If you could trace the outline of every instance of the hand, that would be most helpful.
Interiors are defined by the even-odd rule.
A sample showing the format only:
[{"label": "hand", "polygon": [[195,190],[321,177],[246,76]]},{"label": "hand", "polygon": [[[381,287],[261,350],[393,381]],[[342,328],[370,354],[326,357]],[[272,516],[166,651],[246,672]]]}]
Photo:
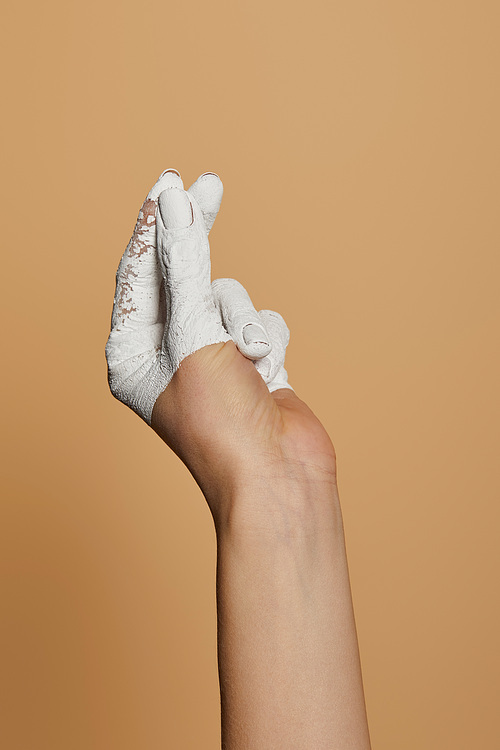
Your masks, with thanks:
[{"label": "hand", "polygon": [[240,750],[248,747],[370,749],[336,478],[333,444],[318,420],[288,385],[284,361],[289,332],[281,316],[271,311],[256,312],[244,288],[231,278],[211,282],[208,234],[220,205],[223,187],[215,174],[203,174],[186,193],[175,170],[165,172],[145,200],[132,238],[119,265],[111,332],[106,346],[111,392],[141,416],[184,461],[201,487],[214,517],[217,536],[217,629],[221,708],[222,748]]},{"label": "hand", "polygon": [[222,199],[222,184],[215,174],[205,173],[185,192],[178,172],[168,169],[151,190],[139,214],[135,230],[119,265],[111,331],[106,347],[111,392],[146,421],[185,462],[202,489],[216,518],[220,516],[222,497],[232,495],[239,485],[272,476],[311,473],[334,477],[334,448],[321,425],[289,387],[283,361],[290,333],[279,313],[255,310],[244,288],[236,280],[220,279],[211,283],[208,236]]}]

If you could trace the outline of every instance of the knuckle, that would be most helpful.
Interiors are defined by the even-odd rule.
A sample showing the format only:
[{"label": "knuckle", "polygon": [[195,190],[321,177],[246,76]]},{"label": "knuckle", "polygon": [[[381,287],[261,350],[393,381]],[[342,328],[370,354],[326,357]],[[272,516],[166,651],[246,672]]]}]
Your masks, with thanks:
[{"label": "knuckle", "polygon": [[194,240],[188,239],[186,240],[176,240],[171,245],[168,254],[170,257],[171,262],[188,262],[190,263],[198,259],[198,243]]}]

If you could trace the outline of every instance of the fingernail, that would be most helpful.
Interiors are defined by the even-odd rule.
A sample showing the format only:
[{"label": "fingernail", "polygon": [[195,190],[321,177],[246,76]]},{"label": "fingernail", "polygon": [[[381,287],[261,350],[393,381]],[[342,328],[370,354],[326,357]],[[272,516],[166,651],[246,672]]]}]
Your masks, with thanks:
[{"label": "fingernail", "polygon": [[189,198],[186,192],[178,188],[169,188],[161,193],[159,197],[158,203],[162,220],[167,229],[176,229],[187,228],[194,222],[194,216],[192,206]]},{"label": "fingernail", "polygon": [[263,348],[269,348],[269,343],[267,340],[267,335],[262,327],[256,324],[247,324],[243,329],[243,336],[244,342],[248,345],[259,345]]},{"label": "fingernail", "polygon": [[180,174],[176,169],[172,168],[170,168],[165,170],[161,173],[160,178],[164,176],[165,174],[170,173],[174,173],[178,175],[180,178]]}]

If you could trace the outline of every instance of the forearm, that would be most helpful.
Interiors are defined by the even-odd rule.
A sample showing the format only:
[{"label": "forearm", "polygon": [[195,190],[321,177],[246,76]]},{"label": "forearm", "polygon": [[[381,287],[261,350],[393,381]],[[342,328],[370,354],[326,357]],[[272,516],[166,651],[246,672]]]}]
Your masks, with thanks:
[{"label": "forearm", "polygon": [[368,750],[369,744],[340,509],[335,482],[335,454],[329,437],[311,410],[287,386],[285,352],[290,334],[284,320],[276,312],[255,309],[248,294],[235,279],[211,280],[208,235],[222,199],[222,183],[215,173],[204,173],[186,192],[177,170],[164,171],[148,195],[118,269],[111,331],[106,347],[110,391],[145,420],[185,463],[203,491],[215,521],[218,544],[218,634],[224,750]]},{"label": "forearm", "polygon": [[224,523],[216,523],[218,548],[217,588],[219,668],[221,689],[223,750],[313,750],[369,749],[369,742],[340,507],[335,487],[330,483],[308,483],[298,488],[296,482],[288,486],[280,480],[244,490],[245,496],[234,499],[232,512]]}]

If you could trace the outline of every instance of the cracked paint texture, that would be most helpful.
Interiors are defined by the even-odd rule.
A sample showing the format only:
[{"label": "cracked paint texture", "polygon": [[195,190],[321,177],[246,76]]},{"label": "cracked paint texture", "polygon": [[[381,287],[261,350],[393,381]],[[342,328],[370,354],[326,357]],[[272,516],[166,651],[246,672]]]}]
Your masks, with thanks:
[{"label": "cracked paint texture", "polygon": [[288,386],[284,360],[290,333],[283,319],[277,312],[255,310],[245,289],[234,279],[219,279],[211,282],[208,234],[217,214],[222,196],[222,183],[216,174],[204,173],[186,192],[177,170],[165,170],[150,191],[141,209],[132,235],[118,267],[111,330],[106,346],[109,385],[114,396],[132,409],[150,425],[154,402],[168,384],[184,358],[207,345],[233,340],[244,356],[251,359],[271,391]]}]

